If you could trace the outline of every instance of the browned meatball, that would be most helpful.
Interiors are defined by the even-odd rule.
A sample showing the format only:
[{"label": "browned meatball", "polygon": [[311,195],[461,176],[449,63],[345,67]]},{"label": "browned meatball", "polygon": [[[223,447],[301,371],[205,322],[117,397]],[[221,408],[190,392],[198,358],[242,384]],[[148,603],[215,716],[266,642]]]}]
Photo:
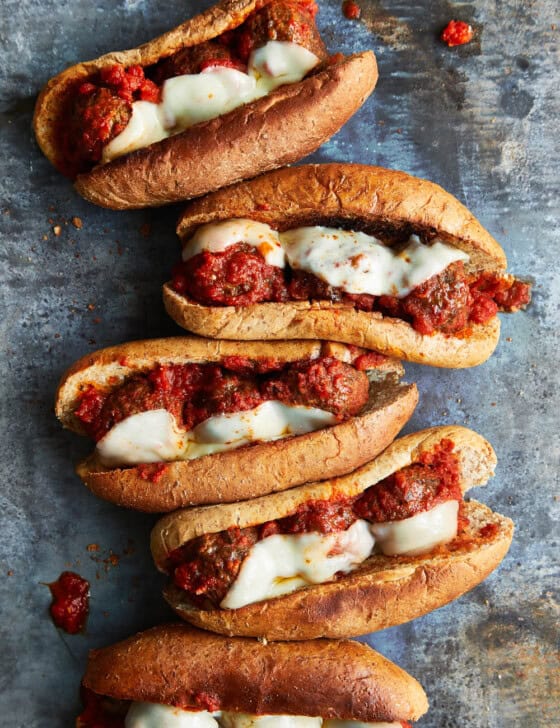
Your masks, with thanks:
[{"label": "browned meatball", "polygon": [[247,66],[235,58],[231,50],[218,40],[212,40],[201,44],[185,48],[181,50],[157,64],[150,75],[156,83],[161,84],[167,79],[186,74],[196,74],[213,65],[223,66],[245,71]]},{"label": "browned meatball", "polygon": [[124,130],[132,115],[132,105],[121,98],[109,88],[97,87],[87,83],[84,88],[74,97],[70,118],[70,130],[68,137],[74,148],[74,156],[90,163],[96,163],[101,160],[103,147]]},{"label": "browned meatball", "polygon": [[322,409],[332,412],[341,420],[358,414],[367,403],[369,391],[369,384],[366,374],[339,360],[329,357],[305,361],[295,363],[278,377],[270,380],[264,386],[264,394],[271,399],[277,399],[288,404],[299,404]]},{"label": "browned meatball", "polygon": [[273,1],[247,19],[240,30],[238,49],[240,57],[246,61],[253,49],[264,46],[268,41],[275,40],[293,42],[306,48],[317,56],[321,60],[325,60],[329,57],[314,20],[314,4],[309,4],[308,10],[305,3]]}]

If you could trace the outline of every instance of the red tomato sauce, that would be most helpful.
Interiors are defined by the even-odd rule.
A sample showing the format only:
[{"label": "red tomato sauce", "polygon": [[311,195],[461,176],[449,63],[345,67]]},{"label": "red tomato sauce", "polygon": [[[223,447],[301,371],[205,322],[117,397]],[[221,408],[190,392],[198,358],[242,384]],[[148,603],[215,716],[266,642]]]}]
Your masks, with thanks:
[{"label": "red tomato sauce", "polygon": [[348,19],[353,20],[358,20],[361,16],[361,9],[357,2],[354,2],[354,0],[345,0],[342,5],[342,11],[344,16]]},{"label": "red tomato sauce", "polygon": [[171,285],[178,293],[191,297],[202,304],[224,306],[230,305],[241,306],[264,302],[284,302],[288,300],[325,300],[350,303],[357,309],[368,312],[378,311],[387,316],[407,321],[419,334],[430,335],[439,332],[450,335],[468,330],[469,325],[486,323],[500,311],[513,312],[527,305],[530,300],[530,285],[510,276],[487,272],[474,277],[467,274],[461,261],[452,264],[439,274],[432,277],[402,298],[385,295],[381,296],[348,294],[309,273],[287,267],[283,269],[268,265],[258,249],[239,242],[220,253],[203,252],[176,266],[173,271]]},{"label": "red tomato sauce", "polygon": [[341,421],[359,413],[366,404],[369,394],[369,384],[366,374],[351,365],[330,357],[281,364],[272,358],[254,362],[244,357],[229,357],[220,364],[179,364],[159,365],[150,371],[132,376],[119,386],[110,391],[102,391],[91,385],[85,388],[78,399],[74,414],[90,437],[98,441],[117,423],[134,414],[156,409],[167,409],[187,431],[213,415],[252,410],[266,401],[277,400],[286,404],[321,408],[331,412]]},{"label": "red tomato sauce", "polygon": [[216,38],[195,46],[183,48],[160,62],[146,68],[136,65],[126,67],[118,63],[104,68],[68,88],[66,102],[56,126],[56,135],[62,158],[56,162],[61,172],[71,177],[88,170],[101,161],[104,147],[124,130],[132,115],[132,103],[139,100],[160,103],[163,82],[169,78],[185,74],[196,74],[212,67],[221,66],[246,72],[250,53],[271,40],[295,42],[313,52],[323,61],[327,61],[328,55],[314,21],[318,8],[315,1],[272,0],[262,4],[237,28],[226,32]]},{"label": "red tomato sauce", "polygon": [[52,596],[52,601],[50,608],[51,617],[56,626],[70,634],[77,634],[84,629],[89,611],[89,593],[90,587],[89,582],[74,572],[64,571],[56,581],[48,585]]},{"label": "red tomato sauce", "polygon": [[124,728],[124,719],[129,706],[128,702],[113,700],[100,695],[82,686],[80,691],[83,710],[78,717],[76,724],[77,728]]},{"label": "red tomato sauce", "polygon": [[338,497],[331,500],[311,500],[302,504],[291,514],[283,518],[267,522],[259,526],[241,529],[235,527],[219,533],[209,534],[192,540],[169,555],[169,568],[175,584],[189,594],[189,598],[201,609],[218,606],[239,574],[243,561],[257,541],[279,534],[299,534],[313,532],[328,534],[347,530],[358,518],[375,523],[403,520],[450,500],[457,500],[461,504],[457,530],[461,532],[469,524],[462,511],[462,494],[459,483],[459,462],[452,440],[444,439],[428,452],[421,453],[417,462],[403,468],[354,497]]},{"label": "red tomato sauce", "polygon": [[467,44],[473,39],[473,27],[466,22],[451,20],[442,32],[441,36],[441,40],[451,47]]}]

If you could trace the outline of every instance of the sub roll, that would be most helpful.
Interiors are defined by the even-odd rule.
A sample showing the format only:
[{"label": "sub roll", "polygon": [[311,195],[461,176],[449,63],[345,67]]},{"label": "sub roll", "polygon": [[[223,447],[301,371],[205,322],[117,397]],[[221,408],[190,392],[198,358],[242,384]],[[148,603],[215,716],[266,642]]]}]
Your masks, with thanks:
[{"label": "sub roll", "polygon": [[326,338],[375,350],[400,359],[450,368],[475,366],[488,359],[498,343],[500,324],[496,313],[522,310],[530,301],[530,285],[506,273],[507,258],[499,244],[458,200],[434,183],[391,170],[360,165],[335,163],[282,169],[190,203],[176,228],[183,245],[183,254],[163,292],[166,309],[180,326],[200,335],[229,339],[305,339]]},{"label": "sub roll", "polygon": [[221,634],[253,636],[276,640],[297,640],[321,637],[340,638],[368,633],[411,620],[446,604],[478,584],[499,564],[512,542],[513,522],[475,501],[465,502],[462,494],[470,487],[484,484],[493,473],[496,457],[489,443],[474,432],[456,425],[429,429],[398,439],[373,461],[351,474],[245,502],[179,511],[162,518],[152,531],[151,548],[157,567],[171,577],[164,596],[182,620]]},{"label": "sub roll", "polygon": [[410,728],[410,723],[425,713],[428,707],[426,695],[417,681],[401,669],[366,645],[352,642],[316,641],[293,644],[279,643],[264,644],[251,639],[219,637],[178,624],[168,624],[148,630],[117,644],[91,652],[82,684],[83,710],[76,722],[76,728],[164,728],[356,728]]},{"label": "sub roll", "polygon": [[98,59],[73,66],[49,81],[37,100],[33,125],[40,148],[57,169],[74,180],[78,193],[100,206],[116,209],[156,206],[193,197],[292,162],[315,150],[347,121],[371,93],[377,81],[377,65],[371,50],[348,57],[329,55],[314,23],[318,5],[312,0],[224,0],[181,25],[136,49],[106,54]]},{"label": "sub roll", "polygon": [[98,351],[79,360],[63,375],[57,394],[55,412],[65,427],[89,436],[97,443],[93,454],[77,466],[78,475],[95,494],[117,504],[144,511],[163,512],[190,505],[229,502],[263,495],[315,480],[350,472],[382,451],[393,440],[413,412],[418,396],[415,385],[401,383],[402,365],[372,351],[327,342],[231,342],[179,337],[135,342]]}]

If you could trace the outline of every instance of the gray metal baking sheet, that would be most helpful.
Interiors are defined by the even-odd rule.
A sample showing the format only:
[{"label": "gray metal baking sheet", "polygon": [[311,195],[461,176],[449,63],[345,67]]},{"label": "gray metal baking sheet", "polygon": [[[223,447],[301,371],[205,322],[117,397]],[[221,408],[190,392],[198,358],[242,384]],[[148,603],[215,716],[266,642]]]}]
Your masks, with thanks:
[{"label": "gray metal baking sheet", "polygon": [[[342,17],[339,0],[323,1],[318,23],[332,52],[375,48],[381,72],[376,92],[343,130],[311,158],[316,161],[359,161],[401,169],[436,181],[463,200],[505,247],[512,271],[535,278],[534,301],[528,312],[503,318],[502,339],[492,360],[469,371],[442,371],[407,365],[407,377],[420,385],[421,401],[407,431],[442,423],[461,423],[481,431],[494,445],[500,459],[494,480],[473,495],[516,521],[515,542],[501,567],[482,585],[459,600],[412,623],[367,637],[367,641],[415,675],[426,688],[432,708],[419,727],[532,728],[559,725],[558,618],[558,473],[559,231],[558,140],[559,96],[558,7],[554,0],[483,0],[470,4],[360,0],[364,20],[352,23]],[[1,451],[1,669],[0,724],[12,728],[55,728],[72,725],[78,708],[78,687],[88,651],[172,617],[160,596],[161,582],[148,553],[148,536],[154,518],[122,510],[93,498],[74,475],[73,464],[90,449],[88,443],[59,427],[51,410],[58,377],[73,360],[93,349],[131,339],[181,333],[164,314],[159,290],[179,252],[173,226],[180,207],[140,212],[109,212],[82,201],[40,153],[30,130],[34,100],[44,81],[70,64],[147,40],[209,4],[174,0],[1,0],[0,121],[0,208],[2,300]],[[67,636],[57,631],[48,618],[49,591],[41,583],[52,581],[68,567],[92,581],[91,614],[85,636]],[[474,22],[477,40],[464,48],[449,49],[438,41],[439,32],[451,17]],[[80,230],[71,223],[75,216],[84,223]]]}]

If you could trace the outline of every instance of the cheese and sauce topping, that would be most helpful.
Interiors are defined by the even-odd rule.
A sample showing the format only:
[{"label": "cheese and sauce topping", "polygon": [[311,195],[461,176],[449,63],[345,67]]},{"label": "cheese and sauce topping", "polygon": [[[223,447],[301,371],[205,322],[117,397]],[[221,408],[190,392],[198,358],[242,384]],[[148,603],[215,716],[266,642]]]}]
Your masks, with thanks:
[{"label": "cheese and sauce topping", "polygon": [[252,548],[243,563],[235,581],[220,604],[220,608],[233,609],[288,593],[305,586],[327,582],[338,573],[347,573],[355,569],[375,551],[388,555],[412,555],[430,550],[436,545],[449,542],[457,535],[458,521],[458,501],[448,501],[401,521],[371,524],[361,518],[345,531],[323,534],[313,532],[294,535],[274,535],[257,542]]},{"label": "cheese and sauce topping", "polygon": [[205,711],[190,711],[170,706],[151,703],[132,703],[125,718],[125,728],[322,728],[383,728],[400,728],[400,722],[383,722],[367,723],[352,721],[324,720],[318,717],[283,715],[254,715],[223,711],[212,713]]},{"label": "cheese and sauce topping", "polygon": [[213,253],[221,252],[241,241],[259,250],[268,264],[282,268],[288,263],[291,267],[313,274],[330,285],[351,294],[388,295],[403,298],[415,288],[447,268],[451,263],[468,260],[469,256],[459,249],[437,240],[428,245],[421,242],[418,236],[411,235],[405,247],[396,249],[388,247],[375,237],[364,233],[320,226],[302,227],[279,233],[266,224],[246,219],[234,219],[200,226],[183,250],[183,262],[206,250]]},{"label": "cheese and sauce topping", "polygon": [[158,104],[147,101],[135,101],[132,105],[132,116],[125,129],[104,147],[102,157],[104,163],[178,133],[195,124],[217,117],[245,104],[267,95],[280,86],[299,81],[319,63],[319,57],[302,46],[287,41],[270,41],[250,55],[247,73],[231,68],[220,66],[212,66],[197,74],[186,74],[167,79],[163,84],[162,101]]},{"label": "cheese and sauce topping", "polygon": [[271,441],[294,435],[300,435],[335,424],[337,420],[335,415],[322,409],[298,405],[290,406],[274,400],[269,400],[250,410],[212,416],[201,422],[189,431],[179,428],[175,417],[165,409],[150,410],[129,416],[113,426],[97,444],[97,454],[104,466],[111,467],[167,461],[190,460],[209,454],[237,448],[255,441]]}]

